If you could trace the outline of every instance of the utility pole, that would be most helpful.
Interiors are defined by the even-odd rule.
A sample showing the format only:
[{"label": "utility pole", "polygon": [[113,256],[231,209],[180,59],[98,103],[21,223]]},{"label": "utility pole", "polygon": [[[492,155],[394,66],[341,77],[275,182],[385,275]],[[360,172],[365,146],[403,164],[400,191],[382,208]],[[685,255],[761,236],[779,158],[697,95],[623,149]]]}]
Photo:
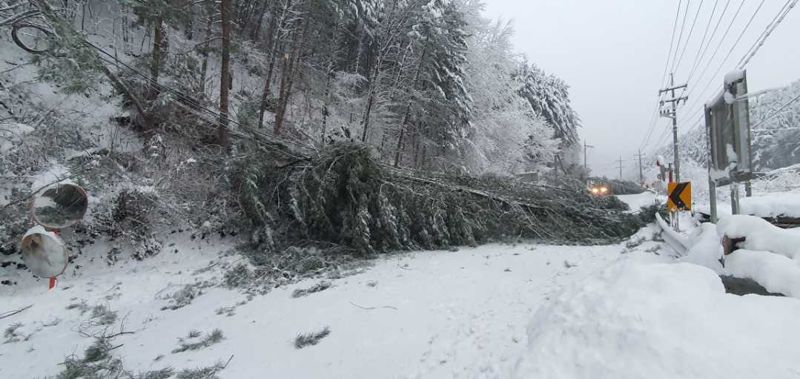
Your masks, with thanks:
[{"label": "utility pole", "polygon": [[618,162],[619,176],[620,180],[624,179],[623,178],[623,160],[621,155]]},{"label": "utility pole", "polygon": [[587,174],[588,176],[588,148],[593,148],[595,147],[591,145],[587,145],[586,141],[584,141],[584,167]]},{"label": "utility pole", "polygon": [[[669,100],[660,100],[661,110],[661,116],[667,118],[671,118],[673,127],[674,160],[675,180],[676,182],[680,182],[680,164],[678,146],[677,112],[677,107],[681,102],[685,102],[688,100],[688,96],[676,97],[675,91],[679,89],[685,89],[689,86],[686,84],[675,86],[674,81],[674,74],[670,73],[670,87],[659,90],[659,95],[669,92],[671,97]],[[663,109],[664,105],[671,102],[671,108]]]},{"label": "utility pole", "polygon": [[644,184],[644,178],[643,171],[642,158],[643,156],[641,150],[639,150],[638,155],[639,170],[640,178],[640,184]]}]

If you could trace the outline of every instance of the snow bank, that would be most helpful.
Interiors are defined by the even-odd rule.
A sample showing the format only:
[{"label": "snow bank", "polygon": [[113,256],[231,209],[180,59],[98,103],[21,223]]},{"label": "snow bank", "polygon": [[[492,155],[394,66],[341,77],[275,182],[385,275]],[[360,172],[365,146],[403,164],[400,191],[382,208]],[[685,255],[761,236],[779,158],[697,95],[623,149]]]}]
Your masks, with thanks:
[{"label": "snow bank", "polygon": [[687,252],[686,256],[680,258],[679,261],[683,262],[696,264],[710,269],[718,273],[723,273],[723,267],[720,261],[723,255],[722,246],[717,231],[716,225],[709,223],[704,223],[690,235],[690,247]]},{"label": "snow bank", "polygon": [[648,207],[655,204],[659,202],[659,196],[652,192],[646,191],[639,194],[627,195],[615,195],[618,199],[629,205],[631,212],[637,213],[644,207]]},{"label": "snow bank", "polygon": [[691,264],[644,264],[625,260],[586,280],[570,287],[553,299],[551,304],[537,313],[529,327],[529,343],[527,353],[516,363],[515,378],[752,378],[756,377],[783,378],[795,377],[800,370],[800,346],[796,343],[800,338],[800,325],[795,321],[800,308],[800,301],[787,298],[727,295],[717,275],[710,270]]},{"label": "snow bank", "polygon": [[775,227],[768,222],[758,217],[738,215],[733,215],[721,219],[717,225],[717,232],[720,237],[727,236],[730,238],[746,238],[745,241],[739,244],[740,248],[748,250],[761,251],[766,251],[783,255],[794,259],[800,255],[800,233],[785,230]]},{"label": "snow bank", "polygon": [[762,196],[746,198],[741,198],[740,203],[742,213],[762,217],[776,217],[780,216],[793,217],[800,217],[800,193],[779,193]]},{"label": "snow bank", "polygon": [[741,278],[748,278],[754,280],[770,292],[779,293],[796,298],[800,298],[800,266],[796,261],[781,255],[761,251],[739,250],[726,257],[725,261],[726,265],[725,270],[727,274]]}]

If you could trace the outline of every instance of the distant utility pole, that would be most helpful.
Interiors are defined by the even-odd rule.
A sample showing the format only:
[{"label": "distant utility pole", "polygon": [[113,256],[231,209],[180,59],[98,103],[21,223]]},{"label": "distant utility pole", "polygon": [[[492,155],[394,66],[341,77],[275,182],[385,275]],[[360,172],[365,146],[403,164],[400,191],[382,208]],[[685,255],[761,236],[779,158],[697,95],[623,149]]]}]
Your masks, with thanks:
[{"label": "distant utility pole", "polygon": [[588,176],[588,158],[587,160],[588,154],[588,148],[593,148],[595,147],[591,145],[587,145],[586,141],[584,141],[584,167],[587,174]]},{"label": "distant utility pole", "polygon": [[624,179],[623,178],[623,159],[621,155],[618,162],[619,176],[620,180]]},{"label": "distant utility pole", "polygon": [[[659,96],[669,92],[671,96],[670,100],[660,100],[661,110],[661,117],[672,118],[673,130],[674,158],[675,180],[676,182],[680,182],[680,165],[678,148],[677,115],[677,107],[680,103],[688,100],[688,96],[684,96],[676,98],[675,91],[679,89],[685,89],[689,86],[685,84],[679,86],[675,86],[674,81],[674,74],[670,73],[670,87],[659,90]],[[664,105],[671,102],[671,108],[664,109]]]},{"label": "distant utility pole", "polygon": [[643,167],[642,162],[642,158],[643,156],[641,150],[639,150],[638,157],[639,168],[640,180],[640,184],[643,184],[644,182]]}]

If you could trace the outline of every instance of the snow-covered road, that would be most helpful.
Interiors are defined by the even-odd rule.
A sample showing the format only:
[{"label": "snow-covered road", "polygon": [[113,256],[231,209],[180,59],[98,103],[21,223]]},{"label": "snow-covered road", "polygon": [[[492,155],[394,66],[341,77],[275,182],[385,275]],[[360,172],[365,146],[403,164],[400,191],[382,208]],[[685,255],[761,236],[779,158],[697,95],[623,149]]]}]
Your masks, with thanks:
[{"label": "snow-covered road", "polygon": [[[119,315],[109,330],[135,332],[114,339],[126,369],[140,372],[168,367],[179,369],[207,366],[234,356],[229,365],[218,375],[228,378],[279,377],[310,378],[447,377],[506,377],[527,345],[526,328],[532,315],[555,291],[600,269],[620,257],[623,246],[571,247],[524,244],[464,248],[457,252],[423,252],[381,259],[361,274],[334,281],[331,289],[299,298],[291,298],[292,290],[313,286],[317,281],[307,281],[247,300],[247,296],[231,290],[210,288],[183,309],[162,311],[165,288],[173,288],[213,274],[192,274],[209,260],[194,261],[192,267],[178,260],[157,262],[120,274],[108,273],[62,281],[62,287],[49,294],[40,285],[2,299],[3,311],[33,304],[32,308],[12,318],[0,320],[0,329],[22,322],[18,331],[21,341],[0,344],[0,377],[15,378],[47,376],[59,373],[64,356],[81,353],[93,340],[81,335],[91,323],[91,310],[82,315],[77,308],[66,310],[70,304],[105,305]],[[179,340],[193,330],[208,332],[217,328],[222,331],[225,340],[202,350],[172,354]],[[331,334],[317,345],[298,350],[292,345],[297,334],[317,331],[329,326]],[[216,312],[223,307],[234,307],[233,312]]]},{"label": "snow-covered road", "polygon": [[[0,319],[4,334],[0,349],[0,378],[50,377],[63,372],[66,356],[81,357],[97,335],[114,335],[111,354],[131,373],[138,374],[171,367],[177,372],[228,363],[215,374],[222,378],[521,378],[792,378],[800,375],[799,326],[794,321],[800,310],[798,299],[726,294],[718,275],[701,265],[677,262],[662,244],[653,240],[655,230],[649,226],[622,245],[603,246],[490,245],[451,252],[420,252],[384,257],[359,273],[332,281],[332,287],[296,299],[292,293],[321,283],[311,279],[255,296],[219,287],[223,272],[218,253],[231,247],[183,240],[175,253],[163,254],[143,262],[122,264],[112,268],[96,264],[81,276],[64,278],[59,288],[48,294],[43,283],[26,282],[2,289],[0,314],[33,305],[21,313]],[[295,337],[327,329],[331,332],[317,344],[297,349]],[[218,329],[223,339],[204,344],[203,338]],[[223,262],[240,259],[235,255],[222,255]]]}]

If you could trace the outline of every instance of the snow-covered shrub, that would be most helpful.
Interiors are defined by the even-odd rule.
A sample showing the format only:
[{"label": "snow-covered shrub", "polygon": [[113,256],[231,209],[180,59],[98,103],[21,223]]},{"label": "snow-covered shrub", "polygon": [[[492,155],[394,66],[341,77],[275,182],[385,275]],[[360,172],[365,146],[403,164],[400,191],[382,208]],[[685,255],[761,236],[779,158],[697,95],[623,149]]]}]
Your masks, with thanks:
[{"label": "snow-covered shrub", "polygon": [[248,284],[254,279],[254,275],[253,271],[248,268],[246,264],[239,264],[228,270],[224,273],[223,278],[223,285],[229,288],[233,288],[242,287]]}]

